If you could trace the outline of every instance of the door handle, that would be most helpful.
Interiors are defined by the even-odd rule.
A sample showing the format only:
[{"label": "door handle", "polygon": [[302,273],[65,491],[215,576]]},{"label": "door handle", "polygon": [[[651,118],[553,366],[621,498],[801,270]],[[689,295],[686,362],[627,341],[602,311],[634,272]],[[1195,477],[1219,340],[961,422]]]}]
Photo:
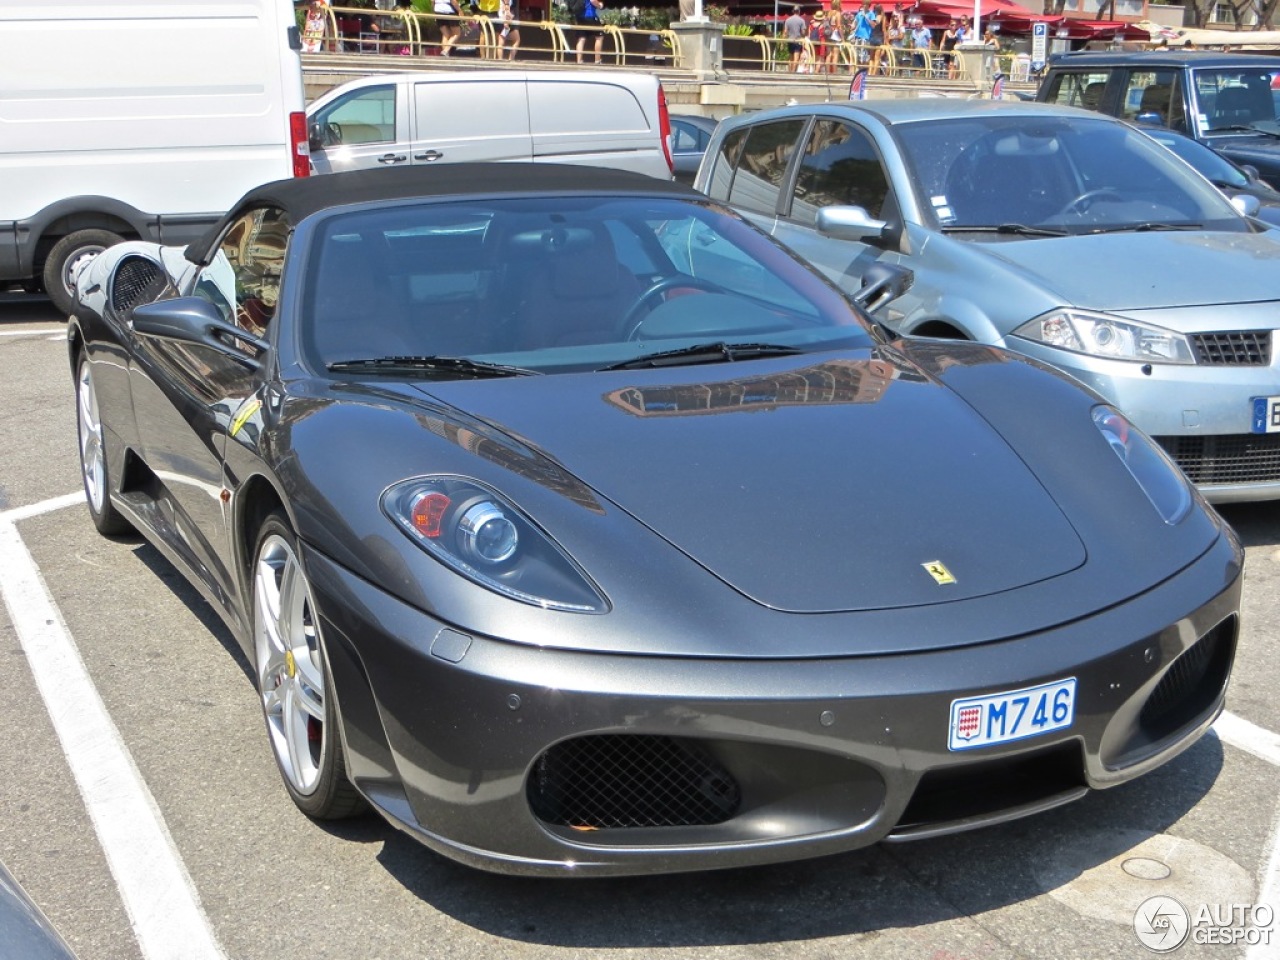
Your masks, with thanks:
[{"label": "door handle", "polygon": [[398,155],[389,153],[378,158],[379,163],[388,165],[403,162],[407,159],[405,155]]},{"label": "door handle", "polygon": [[439,150],[431,149],[423,153],[414,155],[414,160],[421,161],[433,161],[441,159],[443,155]]}]

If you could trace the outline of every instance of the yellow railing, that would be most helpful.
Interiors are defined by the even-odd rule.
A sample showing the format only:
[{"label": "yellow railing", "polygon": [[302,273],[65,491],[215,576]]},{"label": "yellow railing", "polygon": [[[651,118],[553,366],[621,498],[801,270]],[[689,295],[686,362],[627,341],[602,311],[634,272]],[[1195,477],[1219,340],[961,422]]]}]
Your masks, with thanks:
[{"label": "yellow railing", "polygon": [[[679,37],[674,31],[624,28],[608,24],[584,26],[546,21],[509,20],[509,37],[500,36],[504,23],[492,14],[447,15],[406,10],[381,11],[333,6],[326,8],[325,32],[319,43],[323,51],[414,56],[473,56],[490,60],[526,58],[561,63],[639,67],[667,64],[678,67],[683,63]],[[871,77],[968,80],[964,58],[936,50],[918,51],[905,47],[876,46],[846,41],[824,46],[829,56],[820,56],[820,44],[803,38],[798,73],[813,75],[850,74],[865,65]],[[727,70],[791,73],[787,41],[783,37],[726,35],[722,61]],[[596,61],[595,38],[601,38],[600,61]],[[370,29],[359,30],[361,22],[370,24]]]},{"label": "yellow railing", "polygon": [[[483,59],[526,58],[565,63],[595,64],[595,36],[601,37],[600,63],[621,66],[650,66],[660,63],[679,65],[681,55],[679,39],[671,30],[642,30],[611,25],[583,26],[545,21],[508,20],[508,38],[500,36],[504,23],[491,14],[448,15],[407,10],[379,11],[333,6],[327,8],[325,32],[319,47],[325,52],[370,53],[413,56],[426,55],[474,55]],[[367,17],[372,29],[360,30],[357,17]],[[577,50],[578,37],[584,39],[581,57]],[[513,46],[512,37],[518,37],[518,45]]]}]

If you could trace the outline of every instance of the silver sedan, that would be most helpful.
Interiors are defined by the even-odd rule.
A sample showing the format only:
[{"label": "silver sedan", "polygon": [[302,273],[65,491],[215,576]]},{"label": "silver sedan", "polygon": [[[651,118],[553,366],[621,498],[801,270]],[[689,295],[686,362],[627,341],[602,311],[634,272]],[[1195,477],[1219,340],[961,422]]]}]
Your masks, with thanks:
[{"label": "silver sedan", "polygon": [[916,276],[912,290],[878,310],[875,317],[898,334],[975,340],[1025,353],[1070,373],[1115,404],[1161,444],[1212,501],[1280,499],[1280,369],[1273,346],[1280,319],[1280,234],[1244,217],[1194,169],[1125,123],[1085,111],[1042,104],[924,99],[816,104],[766,111],[722,122],[708,148],[695,185],[711,196],[732,205],[848,289],[857,289],[873,265],[884,262],[908,266]]}]

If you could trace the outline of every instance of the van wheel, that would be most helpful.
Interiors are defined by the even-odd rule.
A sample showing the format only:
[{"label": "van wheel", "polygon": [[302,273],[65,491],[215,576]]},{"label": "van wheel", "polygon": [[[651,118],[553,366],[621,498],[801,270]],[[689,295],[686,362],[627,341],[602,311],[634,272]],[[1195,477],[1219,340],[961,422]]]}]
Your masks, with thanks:
[{"label": "van wheel", "polygon": [[43,285],[54,306],[62,313],[68,315],[74,312],[76,304],[73,282],[76,270],[84,263],[95,257],[108,247],[122,241],[123,237],[111,231],[103,229],[87,229],[75,231],[63,237],[53,247],[45,260],[42,275]]}]

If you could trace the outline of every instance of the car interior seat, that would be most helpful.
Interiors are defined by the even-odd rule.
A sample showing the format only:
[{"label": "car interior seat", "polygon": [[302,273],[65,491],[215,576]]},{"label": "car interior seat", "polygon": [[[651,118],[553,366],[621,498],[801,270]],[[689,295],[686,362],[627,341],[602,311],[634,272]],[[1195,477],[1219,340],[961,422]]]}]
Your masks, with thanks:
[{"label": "car interior seat", "polygon": [[1106,81],[1095,81],[1086,85],[1081,95],[1080,106],[1087,109],[1096,111],[1100,109],[1101,104],[1106,85]]},{"label": "car interior seat", "polygon": [[522,348],[609,342],[619,338],[622,318],[641,293],[640,282],[619,260],[609,230],[600,223],[557,223],[514,233],[507,239],[508,259],[521,265],[509,275],[506,310],[510,317],[515,342]]},{"label": "car interior seat", "polygon": [[322,250],[312,308],[312,323],[315,346],[325,361],[382,357],[427,352],[423,345],[415,344],[408,325],[407,304],[390,277],[387,252],[383,238],[379,236],[329,237]]},{"label": "car interior seat", "polygon": [[1061,210],[1069,198],[1063,195],[1063,179],[1057,160],[1059,145],[1057,139],[1025,136],[1016,131],[1000,130],[984,135],[963,151],[952,166],[947,179],[947,199],[958,224],[992,226],[1007,223],[1035,224]]},{"label": "car interior seat", "polygon": [[1275,119],[1269,89],[1243,85],[1225,86],[1218,91],[1214,104],[1211,125],[1212,129],[1249,124],[1256,121]]},{"label": "car interior seat", "polygon": [[1167,126],[1169,122],[1169,110],[1172,90],[1170,84],[1151,84],[1144,89],[1142,93],[1138,112],[1139,116],[1148,115],[1157,115],[1161,123]]}]

